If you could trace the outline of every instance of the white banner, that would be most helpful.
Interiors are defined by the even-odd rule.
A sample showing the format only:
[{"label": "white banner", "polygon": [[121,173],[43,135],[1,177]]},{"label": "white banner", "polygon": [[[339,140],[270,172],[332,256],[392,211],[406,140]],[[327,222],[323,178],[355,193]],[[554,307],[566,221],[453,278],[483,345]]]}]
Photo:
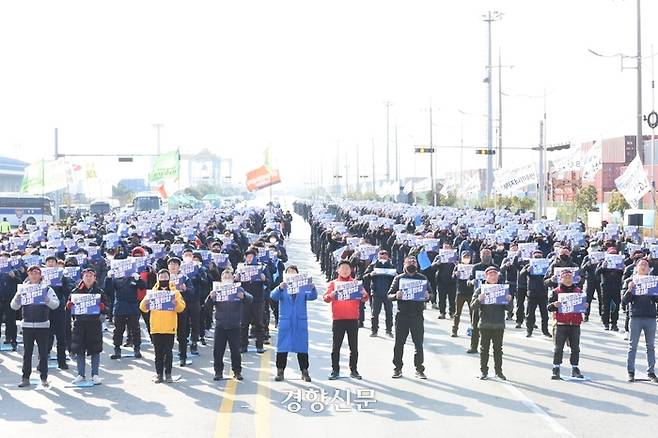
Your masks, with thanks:
[{"label": "white banner", "polygon": [[481,183],[479,174],[475,173],[469,178],[464,178],[463,184],[458,192],[462,197],[467,198],[473,197],[473,195],[477,196],[481,188]]},{"label": "white banner", "polygon": [[446,179],[441,189],[440,194],[443,196],[447,196],[451,193],[460,193],[460,182],[458,177],[451,177]]},{"label": "white banner", "polygon": [[650,185],[645,171],[639,156],[638,154],[629,165],[622,175],[615,179],[615,184],[620,193],[621,193],[632,208],[638,208],[638,200],[650,191]]},{"label": "white banner", "polygon": [[510,169],[498,169],[494,171],[494,186],[496,194],[505,196],[514,194],[524,190],[528,185],[535,184],[538,182],[536,165],[531,164],[520,168]]},{"label": "white banner", "polygon": [[421,192],[431,191],[432,190],[431,181],[428,177],[424,179],[414,183],[412,187],[414,192],[418,193]]},{"label": "white banner", "polygon": [[399,181],[391,181],[389,182],[381,182],[377,188],[376,193],[381,196],[398,196],[400,189],[400,185]]},{"label": "white banner", "polygon": [[573,171],[577,171],[581,169],[582,163],[582,152],[579,150],[572,153],[572,154],[557,160],[553,162],[553,167],[551,173],[561,174],[565,172]]},{"label": "white banner", "polygon": [[581,161],[582,167],[582,173],[581,177],[582,181],[594,181],[596,173],[602,168],[602,141],[595,141],[589,151],[584,154]]}]

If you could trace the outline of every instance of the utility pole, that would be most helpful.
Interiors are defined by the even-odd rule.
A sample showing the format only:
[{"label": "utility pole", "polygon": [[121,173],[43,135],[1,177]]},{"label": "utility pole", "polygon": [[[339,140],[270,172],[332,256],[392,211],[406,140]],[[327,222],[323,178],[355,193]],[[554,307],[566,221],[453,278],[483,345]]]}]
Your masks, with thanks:
[{"label": "utility pole", "polygon": [[58,138],[58,128],[55,128],[54,133],[54,147],[55,151],[54,158],[56,161],[59,157]]},{"label": "utility pole", "polygon": [[390,107],[392,103],[388,101],[384,102],[386,109],[386,182],[390,181],[390,150],[389,131],[390,133],[389,127],[389,123]]},{"label": "utility pole", "polygon": [[544,122],[542,119],[540,122],[540,140],[538,149],[539,151],[539,158],[538,181],[538,219],[544,215],[544,183],[545,185],[544,159],[545,155],[544,154],[545,149],[544,146]]},{"label": "utility pole", "polygon": [[640,159],[644,162],[643,139],[643,129],[642,124],[643,120],[642,101],[642,66],[641,43],[641,0],[637,0],[637,54],[636,56],[637,64],[636,68],[637,70],[637,139],[636,146],[637,154],[640,155]]},{"label": "utility pole", "polygon": [[463,190],[463,166],[464,152],[464,148],[463,117],[460,126],[460,163],[460,190]]},{"label": "utility pole", "polygon": [[492,82],[492,22],[502,18],[502,14],[497,11],[489,11],[483,19],[488,25],[488,44],[487,81],[487,99],[488,105],[487,120],[487,145],[489,152],[487,156],[487,185],[486,183],[487,196],[491,196],[491,192],[493,183],[493,135]]},{"label": "utility pole", "polygon": [[503,150],[502,141],[503,116],[502,109],[502,67],[501,52],[499,48],[498,65],[498,88],[499,94],[498,98],[499,102],[499,106],[498,129],[498,168],[502,169],[503,165],[502,158],[502,148]]},{"label": "utility pole", "polygon": [[157,124],[153,124],[153,126],[156,130],[157,140],[157,150],[156,148],[157,155],[160,155],[161,151],[160,136],[160,130],[164,125],[161,123],[155,123]]},{"label": "utility pole", "polygon": [[361,193],[360,182],[360,150],[359,152],[360,147],[357,143],[356,150],[356,193],[359,194]]},{"label": "utility pole", "polygon": [[372,191],[374,195],[376,192],[375,171],[375,148],[374,137],[372,140]]},{"label": "utility pole", "polygon": [[399,159],[400,161],[398,146],[398,136],[397,123],[395,126],[395,178],[398,182],[399,180]]},{"label": "utility pole", "polygon": [[347,151],[346,150],[345,157],[346,155],[345,162],[345,194],[347,195],[349,192],[349,159],[348,161],[349,156]]},{"label": "utility pole", "polygon": [[432,108],[430,104],[429,113],[429,130],[430,162],[430,175],[431,189],[432,205],[437,205],[436,198],[434,179],[434,173],[433,154],[434,156],[433,147],[433,133],[432,112]]},{"label": "utility pole", "polygon": [[337,141],[337,144],[335,160],[335,171],[334,178],[336,186],[336,195],[339,196],[340,194],[340,165],[339,161],[340,151],[340,143],[341,142]]}]

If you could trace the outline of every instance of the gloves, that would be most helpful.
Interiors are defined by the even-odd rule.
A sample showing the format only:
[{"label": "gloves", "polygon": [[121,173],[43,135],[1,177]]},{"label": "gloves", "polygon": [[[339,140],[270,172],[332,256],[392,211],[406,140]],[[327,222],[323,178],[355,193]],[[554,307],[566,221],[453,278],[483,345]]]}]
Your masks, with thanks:
[{"label": "gloves", "polygon": [[140,278],[139,272],[138,274],[137,272],[132,274],[132,278],[136,281],[140,280],[141,276]]}]

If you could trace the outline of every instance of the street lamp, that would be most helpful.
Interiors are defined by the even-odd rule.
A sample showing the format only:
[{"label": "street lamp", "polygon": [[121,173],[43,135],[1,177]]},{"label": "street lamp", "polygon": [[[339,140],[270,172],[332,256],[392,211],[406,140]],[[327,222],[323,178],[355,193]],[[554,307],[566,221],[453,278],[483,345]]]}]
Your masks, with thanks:
[{"label": "street lamp", "polygon": [[[488,28],[488,50],[487,73],[487,77],[485,80],[487,83],[488,113],[487,130],[487,144],[489,150],[493,150],[493,135],[492,82],[492,49],[491,26],[492,22],[502,19],[503,13],[496,11],[489,11],[487,14],[482,16],[483,21],[487,22]],[[487,155],[487,182],[486,187],[488,196],[490,197],[493,183],[493,155]]]}]

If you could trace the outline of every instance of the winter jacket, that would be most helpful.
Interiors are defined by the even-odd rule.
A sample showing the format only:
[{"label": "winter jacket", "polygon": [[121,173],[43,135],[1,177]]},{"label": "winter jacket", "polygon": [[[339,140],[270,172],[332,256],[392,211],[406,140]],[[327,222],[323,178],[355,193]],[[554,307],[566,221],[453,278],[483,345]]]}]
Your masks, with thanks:
[{"label": "winter jacket", "polygon": [[554,312],[554,319],[558,325],[581,325],[583,318],[581,313],[560,313],[557,307],[553,303],[559,300],[558,294],[569,293],[581,293],[581,290],[576,283],[569,286],[562,284],[561,283],[559,286],[553,289],[548,302],[547,310],[550,312]]},{"label": "winter jacket", "polygon": [[605,261],[602,261],[599,265],[595,271],[596,275],[600,275],[601,279],[601,289],[602,293],[611,294],[620,293],[622,284],[623,271],[619,269],[608,269]]},{"label": "winter jacket", "polygon": [[274,301],[279,301],[279,319],[277,343],[277,352],[285,352],[308,353],[308,328],[307,301],[311,301],[316,300],[318,295],[315,287],[303,294],[289,294],[284,282],[270,292],[270,298]]},{"label": "winter jacket", "polygon": [[[267,283],[263,281],[242,281],[241,283],[244,290],[252,295],[254,303],[260,303],[264,301],[265,297],[265,288]],[[258,263],[252,263],[252,265],[258,265]],[[265,273],[266,269],[263,269],[263,273]]]},{"label": "winter jacket", "polygon": [[51,287],[48,287],[47,295],[45,300],[45,304],[34,304],[23,306],[21,305],[20,294],[16,293],[11,301],[10,306],[13,310],[18,310],[22,308],[23,319],[22,328],[49,328],[50,324],[49,315],[51,310],[57,309],[60,303],[54,291]]},{"label": "winter jacket", "polygon": [[330,281],[323,297],[324,301],[332,304],[332,316],[333,320],[358,320],[360,313],[360,303],[368,301],[368,295],[365,293],[361,300],[338,300],[334,297],[333,299],[330,295],[334,292],[335,286],[335,282],[339,281],[344,282],[354,281],[352,277],[342,278]]},{"label": "winter jacket", "polygon": [[[519,279],[524,278],[526,282],[524,288],[526,292],[528,297],[540,298],[544,298],[548,296],[548,288],[546,284],[544,279],[544,275],[534,275],[530,274],[530,263],[529,265],[524,266],[521,271],[522,275],[519,275]],[[519,286],[520,290],[522,288]]]},{"label": "winter jacket", "polygon": [[21,269],[13,269],[11,272],[13,273],[13,277],[9,275],[9,273],[0,274],[0,301],[10,301],[16,294],[18,285],[22,283],[26,277],[25,271]]},{"label": "winter jacket", "polygon": [[113,310],[113,315],[121,316],[126,315],[139,315],[139,289],[146,289],[146,283],[141,279],[135,280],[132,276],[121,278],[107,278],[105,283],[107,290],[114,294],[115,300]]},{"label": "winter jacket", "polygon": [[385,298],[389,290],[394,278],[397,274],[397,272],[391,261],[382,262],[380,261],[376,261],[368,266],[363,274],[364,288],[372,295],[381,298]]},{"label": "winter jacket", "polygon": [[505,329],[505,324],[506,312],[512,310],[512,299],[507,305],[497,304],[490,304],[484,305],[480,302],[479,297],[482,288],[477,288],[473,296],[471,303],[471,308],[473,312],[479,311],[479,320],[478,329]]},{"label": "winter jacket", "polygon": [[396,294],[400,289],[399,284],[401,279],[423,280],[427,281],[428,287],[428,292],[433,293],[431,290],[431,286],[426,276],[420,273],[410,274],[404,273],[395,277],[388,293],[389,300],[397,301],[397,315],[405,317],[416,317],[423,318],[423,312],[425,308],[425,301],[401,300],[397,299]]},{"label": "winter jacket", "polygon": [[[148,307],[148,300],[142,300],[139,307],[142,312],[150,312],[150,334],[176,334],[177,328],[177,314],[184,311],[186,305],[180,292],[176,289],[174,285],[170,285],[168,289],[175,293],[176,306],[174,311],[160,310],[155,310],[151,311]],[[152,291],[160,290],[157,282]]]},{"label": "winter jacket", "polygon": [[629,288],[629,284],[632,280],[632,276],[624,282],[622,290],[622,303],[626,305],[630,303],[629,310],[629,314],[631,318],[650,318],[655,319],[657,314],[656,305],[658,297],[646,295],[633,295],[633,289]]},{"label": "winter jacket", "polygon": [[[76,354],[83,354],[85,351],[87,355],[97,354],[102,352],[103,348],[102,323],[101,324],[100,313],[96,315],[73,315],[74,321],[71,337],[71,351]],[[101,297],[101,313],[106,313],[107,299],[103,290],[102,291],[95,282],[89,290],[82,281],[71,293],[71,296],[78,294],[99,294]],[[67,307],[72,307],[72,302],[69,296],[69,305],[67,302]]]},{"label": "winter jacket", "polygon": [[213,301],[211,294],[206,299],[206,304],[213,304],[215,309],[215,326],[224,329],[231,329],[240,328],[241,326],[245,301],[250,304],[253,300],[253,298],[249,293],[245,292],[243,288],[239,287],[237,290],[244,293],[244,299],[237,301],[225,301],[223,302]]},{"label": "winter jacket", "polygon": [[[567,267],[571,267],[579,269],[578,265],[574,263],[570,257],[566,260],[562,260],[557,256],[554,261],[550,264],[544,277],[544,281],[545,285],[549,288],[554,288],[558,287],[558,283],[554,281],[555,272],[555,268]],[[582,275],[581,279],[578,284],[582,284]]]}]

